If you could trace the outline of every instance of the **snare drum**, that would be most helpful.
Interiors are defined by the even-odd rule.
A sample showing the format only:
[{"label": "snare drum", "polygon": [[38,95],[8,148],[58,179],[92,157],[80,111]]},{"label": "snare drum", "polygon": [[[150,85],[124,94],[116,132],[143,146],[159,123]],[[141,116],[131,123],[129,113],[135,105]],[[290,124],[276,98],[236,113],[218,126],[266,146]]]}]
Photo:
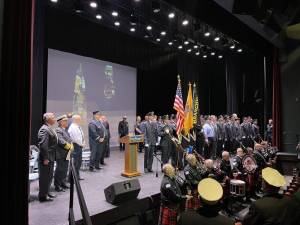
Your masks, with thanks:
[{"label": "snare drum", "polygon": [[230,180],[230,194],[236,196],[240,197],[245,196],[245,182],[241,180],[236,180],[232,179],[234,180]]}]

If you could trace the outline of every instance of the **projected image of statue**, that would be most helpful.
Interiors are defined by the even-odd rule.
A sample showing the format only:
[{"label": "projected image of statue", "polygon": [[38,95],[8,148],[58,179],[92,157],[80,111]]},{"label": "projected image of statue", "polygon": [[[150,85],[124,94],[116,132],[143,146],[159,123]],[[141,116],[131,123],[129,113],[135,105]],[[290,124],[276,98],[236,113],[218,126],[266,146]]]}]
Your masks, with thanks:
[{"label": "projected image of statue", "polygon": [[104,89],[104,94],[105,98],[110,99],[115,95],[115,87],[113,79],[113,67],[109,65],[107,65],[106,64],[104,74],[105,72],[105,77],[106,81]]},{"label": "projected image of statue", "polygon": [[80,62],[79,67],[76,72],[74,86],[73,106],[73,113],[75,113],[81,115],[82,118],[85,119],[87,115],[87,109],[85,100],[85,93],[86,87],[85,80],[82,69],[82,65]]}]

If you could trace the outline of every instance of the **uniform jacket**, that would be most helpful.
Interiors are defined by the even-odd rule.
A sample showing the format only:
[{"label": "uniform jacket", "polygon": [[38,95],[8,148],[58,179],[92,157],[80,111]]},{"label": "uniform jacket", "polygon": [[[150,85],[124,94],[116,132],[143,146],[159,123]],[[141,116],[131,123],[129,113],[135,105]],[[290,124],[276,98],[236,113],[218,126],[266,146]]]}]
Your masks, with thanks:
[{"label": "uniform jacket", "polygon": [[[161,138],[160,141],[160,145],[163,146],[167,146],[174,143],[173,142],[171,139],[171,135],[173,134],[173,130],[172,127],[167,124],[161,124],[158,129],[158,134]],[[168,134],[164,131],[167,129],[169,129],[169,134]]]},{"label": "uniform jacket", "polygon": [[89,141],[90,144],[100,144],[99,140],[100,138],[104,138],[105,133],[104,128],[105,127],[101,126],[100,121],[94,120],[93,120],[89,123],[88,127]]},{"label": "uniform jacket", "polygon": [[190,186],[192,190],[197,189],[197,187],[202,178],[202,175],[199,167],[194,167],[188,164],[187,164],[184,169],[184,173],[186,180],[187,181],[189,186]]},{"label": "uniform jacket", "polygon": [[48,160],[52,162],[55,161],[56,150],[58,141],[58,138],[56,133],[54,129],[50,128],[48,125],[44,124],[40,129],[38,133],[38,146],[40,150],[39,156],[39,160],[42,161],[47,159]]},{"label": "uniform jacket", "polygon": [[68,150],[67,150],[64,148],[66,144],[71,144],[72,142],[72,141],[69,134],[66,129],[62,128],[63,127],[59,127],[55,129],[58,137],[58,142],[56,154],[56,159],[66,159],[66,158],[68,154]]},{"label": "uniform jacket", "polygon": [[119,122],[118,128],[118,132],[120,137],[124,137],[124,136],[128,135],[129,131],[129,126],[127,121],[123,121],[123,120]]},{"label": "uniform jacket", "polygon": [[162,180],[161,185],[160,192],[161,190],[161,201],[163,205],[168,206],[178,205],[182,200],[186,200],[186,196],[182,194],[179,186],[175,179],[176,178],[170,178],[170,177],[165,175]]},{"label": "uniform jacket", "polygon": [[157,124],[155,122],[151,122],[150,124],[149,120],[145,125],[145,129],[144,140],[145,144],[154,145],[158,142],[158,135]]}]

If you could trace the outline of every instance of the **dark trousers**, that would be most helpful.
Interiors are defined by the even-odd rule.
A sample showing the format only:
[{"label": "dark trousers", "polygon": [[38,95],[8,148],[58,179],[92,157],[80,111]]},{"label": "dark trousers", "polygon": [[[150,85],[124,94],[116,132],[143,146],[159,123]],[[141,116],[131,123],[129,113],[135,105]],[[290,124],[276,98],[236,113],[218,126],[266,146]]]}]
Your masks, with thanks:
[{"label": "dark trousers", "polygon": [[110,139],[107,140],[107,141],[105,153],[105,157],[110,157]]},{"label": "dark trousers", "polygon": [[47,197],[53,178],[54,162],[49,162],[49,164],[48,165],[44,165],[43,162],[39,162],[39,195],[38,193],[39,198],[42,198]]},{"label": "dark trousers", "polygon": [[171,156],[171,146],[169,145],[162,145],[161,147],[160,145],[161,153],[161,158],[162,164],[167,164]]},{"label": "dark trousers", "polygon": [[224,150],[224,140],[223,139],[219,139],[217,142],[217,155],[216,153],[217,157],[221,158],[222,153]]},{"label": "dark trousers", "polygon": [[57,159],[56,162],[56,168],[54,178],[54,183],[55,187],[59,187],[63,186],[66,182],[66,180],[68,169],[69,161],[65,159]]},{"label": "dark trousers", "polygon": [[216,140],[212,137],[208,137],[208,144],[205,145],[205,158],[209,158],[212,159],[216,158],[216,151],[217,147],[216,144]]},{"label": "dark trousers", "polygon": [[95,167],[99,167],[100,159],[100,143],[91,143],[90,141],[90,149],[91,153],[90,158],[90,162],[89,166],[93,168]]},{"label": "dark trousers", "polygon": [[125,143],[120,143],[120,151],[124,151],[125,149]]},{"label": "dark trousers", "polygon": [[74,144],[74,150],[72,154],[72,156],[74,164],[75,170],[78,176],[79,179],[80,175],[79,177],[79,172],[82,162],[82,147],[74,143],[73,146]]},{"label": "dark trousers", "polygon": [[100,163],[103,164],[104,162],[105,155],[107,150],[107,140],[105,140],[101,143],[100,144]]},{"label": "dark trousers", "polygon": [[144,158],[144,169],[152,170],[153,158],[153,154],[156,146],[154,145],[149,145],[149,147],[145,147]]}]

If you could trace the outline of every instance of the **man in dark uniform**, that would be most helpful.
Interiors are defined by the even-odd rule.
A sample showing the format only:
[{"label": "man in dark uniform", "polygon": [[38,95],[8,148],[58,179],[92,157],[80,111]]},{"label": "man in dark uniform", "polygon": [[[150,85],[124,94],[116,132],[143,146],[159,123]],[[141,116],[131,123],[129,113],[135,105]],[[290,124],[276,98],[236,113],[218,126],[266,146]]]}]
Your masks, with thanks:
[{"label": "man in dark uniform", "polygon": [[56,122],[55,115],[52,113],[44,113],[43,118],[44,123],[39,130],[38,135],[38,146],[40,151],[39,156],[39,192],[38,196],[40,202],[51,201],[53,197],[57,197],[55,195],[49,192],[53,177],[54,164],[56,151],[58,140],[58,138],[53,126]]},{"label": "man in dark uniform", "polygon": [[196,157],[192,154],[189,154],[186,156],[187,164],[184,169],[184,173],[188,187],[188,193],[189,193],[194,197],[190,200],[186,202],[186,209],[190,209],[197,210],[200,208],[200,203],[198,193],[198,188],[197,190],[198,185],[202,178],[202,172],[205,172],[201,169],[200,165],[197,161]]},{"label": "man in dark uniform", "polygon": [[108,139],[110,134],[107,132],[109,132],[105,127],[104,122],[105,124],[105,118],[107,118],[103,115],[101,115],[99,121],[101,132],[101,136],[103,132],[103,136],[104,140],[103,142],[100,142],[101,149],[100,154],[100,164],[104,166],[105,165],[107,164],[104,162],[106,150],[107,150],[107,142],[109,141]]},{"label": "man in dark uniform", "polygon": [[261,137],[260,136],[260,130],[259,128],[257,119],[254,119],[253,122],[252,127],[254,138],[254,139],[256,142],[260,142]]},{"label": "man in dark uniform", "polygon": [[145,173],[149,172],[153,172],[152,170],[153,158],[153,154],[155,149],[158,144],[158,134],[157,125],[155,121],[153,121],[154,119],[154,113],[152,112],[150,112],[146,115],[148,115],[148,121],[145,125],[144,141],[145,143],[144,163],[144,171]]},{"label": "man in dark uniform", "polygon": [[103,146],[104,140],[104,132],[100,124],[100,120],[101,114],[98,110],[93,112],[93,120],[89,123],[88,127],[89,141],[91,155],[90,156],[90,162],[89,169],[92,173],[96,167],[97,170],[103,169],[100,166],[100,164],[101,152],[104,151],[104,144]]},{"label": "man in dark uniform", "polygon": [[[128,135],[129,131],[129,126],[127,121],[127,117],[125,116],[123,116],[123,120],[119,122],[118,129],[118,133],[120,138],[121,138]],[[121,143],[120,141],[120,151],[124,151],[125,149],[125,143]]]},{"label": "man in dark uniform", "polygon": [[217,130],[216,134],[217,142],[217,157],[220,157],[222,153],[223,149],[224,151],[225,139],[225,129],[224,120],[222,116],[220,116],[217,123],[216,122]]},{"label": "man in dark uniform", "polygon": [[165,164],[163,167],[163,171],[164,175],[163,179],[162,179],[160,191],[161,191],[161,203],[159,220],[158,224],[161,225],[176,225],[177,223],[177,218],[178,216],[180,203],[186,200],[188,200],[192,198],[192,196],[188,195],[183,195],[179,186],[175,178],[175,170],[173,166],[169,164]]},{"label": "man in dark uniform", "polygon": [[228,178],[228,179],[232,177],[232,166],[230,160],[230,156],[228,151],[223,151],[222,154],[222,159],[220,165],[220,169],[223,175],[224,176]]},{"label": "man in dark uniform", "polygon": [[173,133],[172,127],[169,124],[169,119],[168,115],[164,115],[162,118],[162,121],[158,129],[158,134],[160,138],[160,148],[162,153],[161,158],[161,160],[163,165],[168,163],[171,156],[172,151],[176,151],[174,149],[174,144],[172,140],[173,136],[172,137]]},{"label": "man in dark uniform", "polygon": [[179,220],[178,224],[181,225],[234,225],[234,220],[227,217],[219,214],[220,208],[218,204],[223,195],[223,190],[220,184],[216,180],[209,178],[205,178],[199,182],[198,189],[200,200],[202,204],[198,211],[191,210],[186,212],[182,213],[181,217]]},{"label": "man in dark uniform", "polygon": [[233,136],[231,126],[232,128],[232,122],[230,118],[226,117],[224,118],[226,118],[225,127],[225,150],[230,151],[228,152],[233,153],[232,146]]},{"label": "man in dark uniform", "polygon": [[69,160],[67,159],[69,152],[73,150],[73,146],[72,141],[69,134],[66,129],[67,129],[68,125],[68,116],[64,115],[57,118],[58,126],[58,128],[56,128],[56,132],[58,137],[58,145],[56,151],[56,168],[54,178],[54,182],[55,190],[59,192],[64,191],[64,189],[68,189],[69,187],[66,182]]},{"label": "man in dark uniform", "polygon": [[243,166],[242,161],[244,154],[244,152],[242,148],[238,148],[236,151],[236,155],[233,159],[233,171],[237,173],[243,174]]},{"label": "man in dark uniform", "polygon": [[263,185],[263,189],[265,194],[264,197],[256,201],[250,206],[248,214],[244,217],[243,225],[271,225],[286,224],[285,221],[288,211],[289,197],[284,197],[278,193],[280,188],[285,185],[285,180],[283,176],[276,170],[272,168],[268,167],[262,170]]},{"label": "man in dark uniform", "polygon": [[106,144],[105,147],[104,155],[106,158],[110,157],[110,137],[111,139],[110,128],[109,123],[106,116],[103,115],[102,118],[103,116],[103,124],[107,132],[107,138],[106,138],[107,140],[105,144]]}]

